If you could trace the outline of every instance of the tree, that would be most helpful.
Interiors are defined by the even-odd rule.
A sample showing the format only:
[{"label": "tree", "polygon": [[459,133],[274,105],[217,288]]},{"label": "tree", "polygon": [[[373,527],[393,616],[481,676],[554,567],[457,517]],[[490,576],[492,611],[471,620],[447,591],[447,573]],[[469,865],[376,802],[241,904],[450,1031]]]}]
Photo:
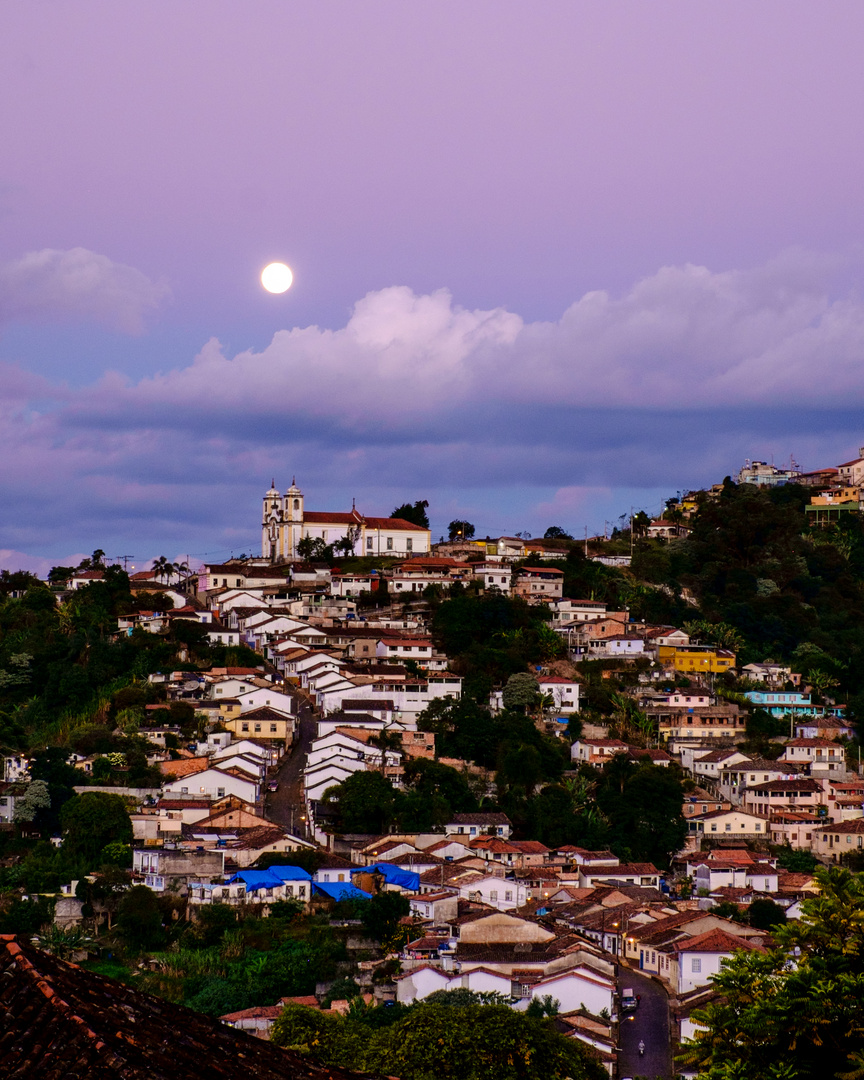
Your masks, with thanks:
[{"label": "tree", "polygon": [[473,538],[475,531],[474,525],[469,522],[464,520],[457,519],[450,522],[448,526],[448,538],[451,542],[457,539],[466,540]]},{"label": "tree", "polygon": [[773,1080],[806,1080],[820,1076],[852,1079],[861,1077],[864,1064],[864,923],[860,917],[864,904],[864,877],[833,867],[815,872],[820,894],[803,902],[801,920],[777,927],[773,934],[778,945],[766,952],[751,951],[735,953],[713,980],[719,1000],[692,1014],[699,1026],[692,1042],[684,1044],[679,1062],[704,1080],[743,1080],[746,1076]]},{"label": "tree", "polygon": [[584,1043],[560,1035],[548,1019],[528,1016],[500,1003],[459,1005],[439,1000],[415,1004],[389,1024],[381,1027],[369,1022],[379,1010],[372,1010],[367,1020],[359,1010],[340,1020],[301,1006],[289,1006],[275,1024],[270,1038],[275,1044],[304,1052],[324,1063],[407,1080],[467,1080],[534,1080],[537,1076],[550,1080],[601,1080],[608,1075]]},{"label": "tree", "polygon": [[64,836],[64,848],[74,855],[79,855],[94,861],[106,846],[112,843],[131,844],[133,837],[131,822],[123,800],[119,795],[102,792],[85,792],[75,796],[64,804],[60,814],[60,821]]},{"label": "tree", "polygon": [[422,529],[428,529],[430,526],[429,519],[426,511],[429,505],[428,500],[419,500],[412,504],[406,503],[396,507],[391,514],[391,518],[396,518],[404,520],[416,525]]},{"label": "tree", "polygon": [[15,800],[14,821],[29,822],[33,821],[39,810],[48,809],[51,805],[50,791],[47,783],[42,780],[32,780],[28,785],[23,795]]},{"label": "tree", "polygon": [[162,925],[162,914],[156,895],[144,885],[136,885],[127,890],[118,904],[117,927],[121,934],[130,945],[139,949],[152,949],[161,944],[164,937]]},{"label": "tree", "polygon": [[635,764],[622,754],[618,754],[605,766],[597,788],[597,804],[609,823],[611,847],[619,856],[651,862],[661,867],[667,865],[672,855],[682,848],[687,832],[687,823],[682,814],[683,790],[677,771],[647,762]]},{"label": "tree", "polygon": [[764,930],[772,930],[786,923],[787,917],[784,908],[769,898],[757,898],[752,901],[747,912],[747,922],[751,927]]},{"label": "tree", "polygon": [[563,539],[572,540],[573,538],[571,534],[567,533],[564,529],[559,526],[551,526],[544,532],[544,539]]},{"label": "tree", "polygon": [[401,920],[410,913],[410,904],[408,898],[399,892],[385,890],[376,894],[363,909],[361,919],[366,930],[372,938],[382,944],[386,951],[395,951],[403,946],[407,938],[402,931],[408,929],[401,927]]},{"label": "tree", "polygon": [[532,674],[525,672],[511,675],[503,689],[502,696],[503,705],[506,709],[527,712],[537,704],[539,697],[539,684],[537,678]]},{"label": "tree", "polygon": [[372,771],[357,771],[340,784],[327,789],[322,800],[333,811],[333,825],[336,831],[346,833],[386,833],[395,821],[397,806],[397,793],[390,782],[380,773]]}]

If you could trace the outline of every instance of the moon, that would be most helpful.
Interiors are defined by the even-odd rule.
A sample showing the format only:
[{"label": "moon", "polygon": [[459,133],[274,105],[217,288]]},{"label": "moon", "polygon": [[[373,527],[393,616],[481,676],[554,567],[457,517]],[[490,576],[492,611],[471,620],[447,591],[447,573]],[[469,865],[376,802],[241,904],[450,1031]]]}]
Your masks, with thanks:
[{"label": "moon", "polygon": [[275,262],[266,266],[261,273],[260,279],[264,289],[273,294],[280,294],[286,292],[291,286],[293,282],[293,274],[291,270],[285,263]]}]

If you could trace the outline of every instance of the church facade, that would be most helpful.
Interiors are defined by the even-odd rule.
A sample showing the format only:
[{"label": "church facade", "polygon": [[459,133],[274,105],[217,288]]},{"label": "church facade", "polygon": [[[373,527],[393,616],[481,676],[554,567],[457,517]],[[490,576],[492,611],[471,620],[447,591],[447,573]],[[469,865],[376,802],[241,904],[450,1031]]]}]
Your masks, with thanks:
[{"label": "church facade", "polygon": [[406,557],[426,555],[431,551],[431,532],[403,519],[367,517],[354,508],[349,512],[306,511],[303,494],[292,479],[292,486],[282,495],[273,485],[264,496],[262,526],[262,556],[273,562],[289,561],[298,558],[297,545],[305,537],[322,540],[329,545],[350,535],[354,541],[354,555]]}]

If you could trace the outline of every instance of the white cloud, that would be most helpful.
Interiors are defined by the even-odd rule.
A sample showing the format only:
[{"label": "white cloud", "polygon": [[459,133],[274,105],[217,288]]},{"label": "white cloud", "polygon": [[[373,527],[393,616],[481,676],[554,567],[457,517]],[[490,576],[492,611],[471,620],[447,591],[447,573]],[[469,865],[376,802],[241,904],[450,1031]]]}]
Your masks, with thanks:
[{"label": "white cloud", "polygon": [[167,284],[153,282],[138,270],[83,248],[75,248],[67,251],[48,249],[29,253],[17,260],[0,266],[0,321],[52,319],[84,319],[97,321],[127,333],[141,333],[145,315],[157,307],[169,293]]},{"label": "white cloud", "polygon": [[822,403],[843,403],[864,397],[861,366],[864,355],[864,303],[855,294],[832,300],[828,286],[830,259],[792,251],[755,270],[715,272],[694,265],[662,268],[618,298],[596,291],[582,296],[555,322],[529,323],[503,309],[467,311],[455,304],[446,289],[421,297],[405,287],[386,288],[359,301],[344,329],[310,327],[279,331],[264,350],[227,357],[216,340],[209,342],[190,366],[127,385],[112,377],[80,399],[80,408],[110,415],[115,410],[159,408],[205,391],[210,410],[246,414],[302,413],[347,429],[364,430],[370,421],[392,429],[407,421],[429,423],[468,406],[477,409],[480,420],[486,407],[541,406],[655,408],[812,402],[816,370]]},{"label": "white cloud", "polygon": [[444,289],[423,297],[402,286],[382,290],[359,300],[345,327],[333,330],[310,327],[279,331],[264,350],[231,356],[213,339],[188,366],[133,382],[114,372],[87,389],[55,388],[12,371],[0,373],[0,494],[6,513],[0,543],[18,551],[34,547],[55,522],[78,523],[77,537],[136,534],[180,541],[192,527],[217,528],[221,542],[246,544],[257,514],[258,485],[295,470],[307,491],[372,492],[377,486],[429,494],[459,505],[465,493],[496,490],[521,500],[539,519],[564,525],[589,519],[591,505],[613,514],[613,489],[674,489],[720,480],[749,456],[785,458],[792,450],[807,469],[843,461],[860,446],[860,407],[864,399],[864,303],[853,293],[835,298],[830,285],[832,261],[798,251],[752,270],[716,272],[693,266],[663,268],[618,297],[594,291],[574,302],[557,322],[527,323],[508,310],[465,310]]}]

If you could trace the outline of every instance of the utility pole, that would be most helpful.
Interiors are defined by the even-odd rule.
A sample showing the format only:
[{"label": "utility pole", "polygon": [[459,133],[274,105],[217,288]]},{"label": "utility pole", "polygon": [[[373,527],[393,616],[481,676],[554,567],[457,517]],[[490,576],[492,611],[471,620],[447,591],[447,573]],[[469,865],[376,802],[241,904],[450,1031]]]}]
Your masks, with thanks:
[{"label": "utility pole", "polygon": [[123,555],[117,556],[112,558],[112,561],[119,562],[122,560],[124,565],[124,571],[127,570],[128,561],[136,556],[129,554],[127,555]]},{"label": "utility pole", "polygon": [[586,524],[585,529],[584,552],[586,559],[588,556],[588,527]]}]

